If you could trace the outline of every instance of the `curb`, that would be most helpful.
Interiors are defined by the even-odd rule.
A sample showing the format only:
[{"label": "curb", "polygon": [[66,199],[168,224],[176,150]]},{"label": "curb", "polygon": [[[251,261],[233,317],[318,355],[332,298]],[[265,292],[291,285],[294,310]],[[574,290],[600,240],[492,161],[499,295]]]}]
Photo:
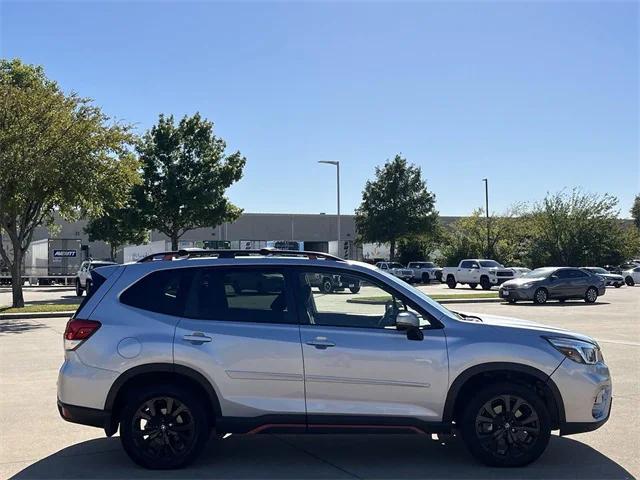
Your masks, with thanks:
[{"label": "curb", "polygon": [[48,318],[65,317],[69,317],[75,313],[75,309],[74,311],[47,312],[38,312],[16,313],[6,313],[4,314],[0,313],[0,320],[21,319]]}]

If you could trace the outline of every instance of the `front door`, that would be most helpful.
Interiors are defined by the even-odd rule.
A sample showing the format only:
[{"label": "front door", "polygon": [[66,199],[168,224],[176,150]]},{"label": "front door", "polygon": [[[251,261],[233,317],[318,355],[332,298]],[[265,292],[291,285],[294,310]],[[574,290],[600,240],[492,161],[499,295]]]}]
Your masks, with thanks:
[{"label": "front door", "polygon": [[[222,415],[227,423],[235,418],[251,423],[256,417],[275,414],[292,414],[304,428],[305,404],[302,355],[297,317],[292,309],[293,295],[287,284],[286,274],[278,269],[246,266],[233,268],[221,267],[204,267],[195,269],[191,289],[186,301],[185,312],[176,329],[174,345],[174,363],[194,368],[211,381],[219,398]],[[225,431],[238,431],[230,426]]]},{"label": "front door", "polygon": [[348,416],[376,416],[374,424],[393,423],[394,417],[411,417],[429,421],[440,421],[448,379],[447,355],[444,335],[441,329],[430,329],[428,316],[423,312],[424,337],[422,341],[408,339],[406,333],[395,328],[395,316],[400,310],[408,309],[420,314],[389,288],[382,288],[373,278],[337,271],[333,272],[362,285],[359,293],[341,292],[326,294],[311,286],[311,280],[318,270],[307,269],[297,273],[299,308],[302,316],[301,335],[305,369],[306,402],[309,428],[328,423],[342,423],[340,417],[348,422]]}]

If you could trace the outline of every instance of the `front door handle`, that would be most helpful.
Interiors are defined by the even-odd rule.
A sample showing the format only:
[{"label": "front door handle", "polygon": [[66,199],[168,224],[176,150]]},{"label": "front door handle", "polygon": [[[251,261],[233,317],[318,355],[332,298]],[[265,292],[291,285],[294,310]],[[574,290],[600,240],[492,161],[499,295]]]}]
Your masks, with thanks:
[{"label": "front door handle", "polygon": [[185,335],[183,336],[183,340],[196,344],[200,344],[212,341],[212,337],[208,336],[201,332],[193,332],[195,333]]},{"label": "front door handle", "polygon": [[318,349],[324,349],[335,346],[335,343],[332,342],[327,340],[326,337],[317,337],[316,339],[312,340],[306,342],[307,345],[313,346]]}]

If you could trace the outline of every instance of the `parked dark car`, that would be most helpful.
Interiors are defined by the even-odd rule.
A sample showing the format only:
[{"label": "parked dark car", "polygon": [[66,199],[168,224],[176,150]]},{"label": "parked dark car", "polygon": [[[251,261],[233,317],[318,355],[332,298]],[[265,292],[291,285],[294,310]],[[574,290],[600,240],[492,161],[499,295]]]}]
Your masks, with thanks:
[{"label": "parked dark car", "polygon": [[307,277],[311,287],[317,287],[322,292],[326,294],[338,291],[342,291],[348,288],[351,293],[355,294],[359,292],[361,287],[360,282],[356,279],[344,276],[345,275],[325,274],[316,273]]},{"label": "parked dark car", "polygon": [[588,273],[596,274],[604,279],[607,286],[613,285],[616,288],[620,288],[625,284],[623,275],[613,273],[608,271],[601,267],[584,267],[580,269]]},{"label": "parked dark car", "polygon": [[530,300],[538,304],[544,304],[550,299],[557,299],[562,302],[568,299],[583,299],[588,303],[594,303],[600,295],[604,295],[606,291],[605,280],[598,275],[585,272],[578,268],[570,267],[545,267],[536,269],[519,278],[507,281],[500,287],[499,296],[512,303],[523,300]]}]

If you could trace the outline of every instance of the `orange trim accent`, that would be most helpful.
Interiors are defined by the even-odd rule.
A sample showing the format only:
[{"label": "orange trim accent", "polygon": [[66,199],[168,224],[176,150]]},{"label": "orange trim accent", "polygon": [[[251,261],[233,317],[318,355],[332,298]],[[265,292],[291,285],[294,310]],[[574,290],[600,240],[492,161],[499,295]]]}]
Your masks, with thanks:
[{"label": "orange trim accent", "polygon": [[264,430],[275,427],[300,428],[306,428],[306,424],[266,424],[255,428],[246,433],[246,435],[259,433]]}]

